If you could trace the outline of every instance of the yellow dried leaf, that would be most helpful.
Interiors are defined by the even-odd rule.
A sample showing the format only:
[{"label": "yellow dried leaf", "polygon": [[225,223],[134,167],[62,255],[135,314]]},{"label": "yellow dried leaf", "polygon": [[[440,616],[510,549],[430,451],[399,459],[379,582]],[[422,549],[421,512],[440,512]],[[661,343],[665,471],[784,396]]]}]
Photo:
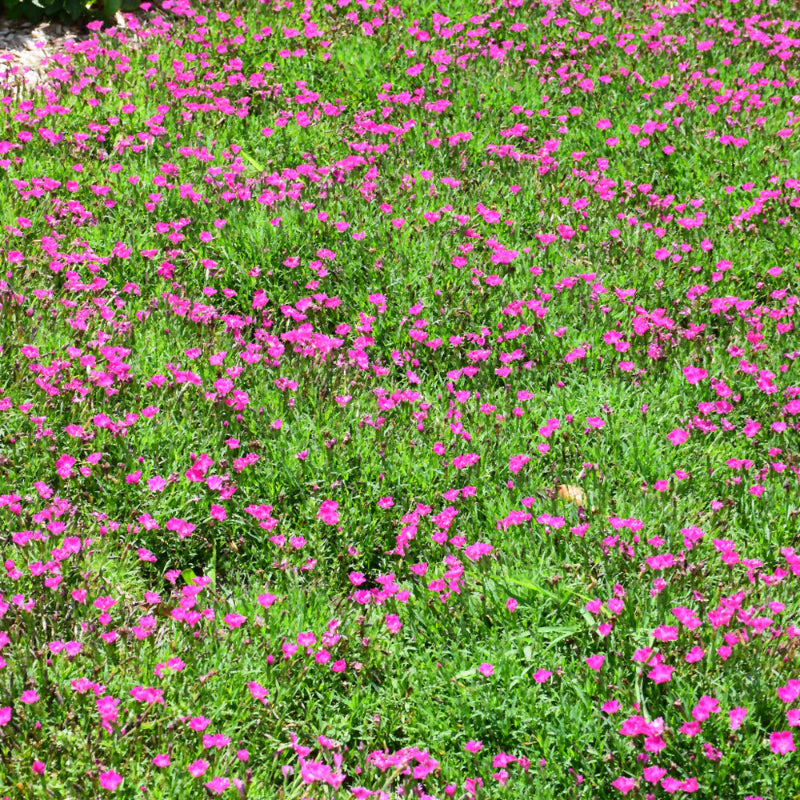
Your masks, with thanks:
[{"label": "yellow dried leaf", "polygon": [[573,485],[562,485],[564,484],[558,486],[558,496],[568,502],[571,502],[578,506],[586,508],[588,504],[587,496],[585,492],[581,487]]}]

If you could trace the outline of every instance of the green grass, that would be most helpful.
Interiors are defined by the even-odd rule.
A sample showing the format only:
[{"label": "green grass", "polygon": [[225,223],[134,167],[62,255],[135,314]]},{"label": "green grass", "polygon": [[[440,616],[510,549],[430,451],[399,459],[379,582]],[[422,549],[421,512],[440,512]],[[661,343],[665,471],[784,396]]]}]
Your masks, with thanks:
[{"label": "green grass", "polygon": [[[790,4],[536,5],[228,4],[169,3],[126,16],[127,26],[66,45],[43,88],[25,87],[20,73],[1,76],[0,223],[0,542],[0,798],[178,797],[325,798],[599,798],[679,795],[780,800],[800,795],[788,734],[796,727],[798,486],[797,285],[799,182],[796,31]],[[693,609],[698,624],[677,622],[680,608]],[[703,696],[719,702],[704,719]],[[729,712],[748,710],[737,728]],[[663,681],[656,663],[675,668]]]}]

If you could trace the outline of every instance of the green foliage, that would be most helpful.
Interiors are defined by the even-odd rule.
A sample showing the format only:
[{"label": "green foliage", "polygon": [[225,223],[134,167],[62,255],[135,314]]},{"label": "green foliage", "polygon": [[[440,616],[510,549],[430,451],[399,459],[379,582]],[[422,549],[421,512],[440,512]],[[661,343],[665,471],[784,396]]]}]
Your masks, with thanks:
[{"label": "green foliage", "polygon": [[46,20],[56,20],[70,24],[74,24],[94,19],[112,20],[115,14],[121,10],[130,10],[138,7],[140,0],[0,0],[1,9],[10,19],[24,19],[36,23]]},{"label": "green foliage", "polygon": [[[99,781],[113,769],[124,778],[114,797],[207,800],[211,776],[241,781],[222,791],[251,800],[352,797],[359,786],[385,797],[617,798],[619,777],[635,780],[631,797],[663,796],[642,771],[656,765],[696,797],[800,797],[796,752],[775,753],[770,737],[796,729],[796,707],[777,694],[798,676],[798,446],[797,255],[800,251],[796,56],[786,57],[793,3],[750,7],[725,3],[604,6],[417,2],[367,9],[363,5],[241,2],[169,3],[64,50],[44,86],[31,89],[8,77],[0,112],[0,687],[0,798],[111,798]],[[304,776],[302,758],[347,777],[341,787]],[[459,19],[459,29],[429,35],[440,13]],[[623,721],[639,719],[649,732],[621,735]],[[64,1],[59,13],[103,12]],[[711,696],[719,707],[693,726]],[[696,44],[714,37],[716,59]]]}]

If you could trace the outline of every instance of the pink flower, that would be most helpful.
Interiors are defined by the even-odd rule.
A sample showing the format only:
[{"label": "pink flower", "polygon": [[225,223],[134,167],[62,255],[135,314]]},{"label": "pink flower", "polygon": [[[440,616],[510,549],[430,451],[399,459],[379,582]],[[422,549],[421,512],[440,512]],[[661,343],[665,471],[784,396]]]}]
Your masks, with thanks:
[{"label": "pink flower", "polygon": [[217,733],[218,734],[206,735],[203,736],[202,741],[204,749],[209,749],[215,747],[221,749],[231,743],[231,739],[223,734]]},{"label": "pink flower", "polygon": [[158,754],[152,759],[152,763],[156,766],[160,768],[164,768],[169,767],[171,763],[168,754]]},{"label": "pink flower", "polygon": [[123,779],[115,770],[110,770],[99,774],[99,782],[101,787],[109,791],[115,791]]},{"label": "pink flower", "polygon": [[465,745],[465,749],[469,752],[474,754],[479,752],[483,746],[481,741],[469,740]]},{"label": "pink flower", "polygon": [[539,669],[536,673],[533,674],[533,679],[538,683],[544,683],[552,676],[552,672],[543,669]]},{"label": "pink flower", "polygon": [[648,783],[657,784],[666,773],[666,770],[657,766],[653,766],[644,769],[643,773],[644,778]]},{"label": "pink flower", "polygon": [[606,702],[600,709],[605,713],[610,714],[614,714],[619,710],[620,706],[620,702],[616,699],[611,700]]},{"label": "pink flower", "polygon": [[779,698],[785,703],[791,703],[800,696],[800,679],[789,679],[786,685],[778,688],[777,693]]},{"label": "pink flower", "polygon": [[203,759],[199,759],[187,766],[187,769],[193,777],[199,777],[205,774],[211,764]]},{"label": "pink flower", "polygon": [[681,788],[683,792],[689,793],[693,793],[699,790],[699,783],[697,778],[693,777],[688,779],[681,784]]},{"label": "pink flower", "polygon": [[224,621],[230,628],[235,629],[240,627],[247,621],[247,617],[234,613],[229,613],[224,617]]},{"label": "pink flower", "polygon": [[396,614],[388,614],[385,619],[385,623],[387,627],[392,634],[398,633],[402,627],[402,623],[399,618]]},{"label": "pink flower", "polygon": [[688,383],[693,385],[698,383],[708,376],[708,372],[704,369],[688,366],[683,368],[683,373]]},{"label": "pink flower", "polygon": [[339,524],[339,515],[337,511],[339,503],[328,499],[322,503],[317,515],[318,520],[319,519],[325,524],[333,526]]},{"label": "pink flower", "polygon": [[770,736],[770,747],[773,754],[785,755],[796,750],[791,731],[782,731],[780,732],[773,732]]},{"label": "pink flower", "polygon": [[269,593],[258,595],[257,599],[260,605],[261,605],[265,608],[268,608],[277,600],[276,596]]},{"label": "pink flower", "polygon": [[28,690],[23,692],[20,698],[20,702],[27,704],[32,704],[36,702],[40,699],[38,694],[36,690]]},{"label": "pink flower", "polygon": [[230,787],[231,783],[229,779],[225,777],[218,776],[209,781],[204,784],[207,789],[213,794],[220,795]]},{"label": "pink flower", "polygon": [[476,453],[471,453],[455,457],[452,460],[452,465],[457,469],[464,469],[474,465],[480,460],[480,456]]},{"label": "pink flower", "polygon": [[465,548],[464,553],[471,561],[478,561],[482,556],[491,554],[493,546],[486,543],[477,542]]},{"label": "pink flower", "polygon": [[702,659],[705,654],[703,650],[698,646],[694,646],[686,655],[685,660],[689,663],[694,663]]},{"label": "pink flower", "polygon": [[677,446],[687,441],[689,437],[689,433],[685,430],[681,429],[674,429],[667,437],[674,446]]},{"label": "pink flower", "polygon": [[635,779],[628,777],[620,776],[610,784],[624,795],[626,795],[635,788]]},{"label": "pink flower", "polygon": [[600,670],[604,662],[605,658],[603,654],[598,654],[584,659],[588,666],[592,669],[598,671]]},{"label": "pink flower", "polygon": [[75,463],[75,459],[67,454],[63,454],[56,462],[56,472],[61,478],[65,480],[71,476],[72,467]]},{"label": "pink flower", "polygon": [[679,731],[690,738],[692,738],[700,734],[702,729],[700,722],[692,720],[694,721],[690,721],[684,722]]},{"label": "pink flower", "polygon": [[752,438],[757,434],[760,429],[761,425],[755,421],[751,420],[743,427],[743,434],[748,438]]},{"label": "pink flower", "polygon": [[518,455],[510,458],[509,465],[509,469],[512,473],[517,474],[526,463],[530,461],[530,457],[526,455]]},{"label": "pink flower", "polygon": [[479,666],[478,670],[483,676],[488,677],[494,674],[495,670],[494,666],[488,663],[483,663]]},{"label": "pink flower", "polygon": [[648,677],[657,684],[671,681],[671,678],[674,667],[668,666],[663,664],[659,664],[648,673]]},{"label": "pink flower", "polygon": [[704,721],[709,718],[711,713],[720,713],[720,707],[717,699],[704,694],[692,711],[693,718],[699,722]]}]

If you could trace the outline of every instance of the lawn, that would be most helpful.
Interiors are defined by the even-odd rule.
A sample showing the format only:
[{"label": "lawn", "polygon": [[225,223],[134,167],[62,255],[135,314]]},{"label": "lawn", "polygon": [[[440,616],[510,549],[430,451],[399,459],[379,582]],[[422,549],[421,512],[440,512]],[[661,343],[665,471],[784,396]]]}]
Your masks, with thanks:
[{"label": "lawn", "polygon": [[31,88],[18,73],[0,82],[0,681],[0,799],[181,798],[444,800],[682,797],[781,800],[800,796],[800,668],[800,376],[800,28],[794,3],[771,0],[635,3],[492,0],[287,2],[166,0],[90,30],[48,59],[46,84]]}]

